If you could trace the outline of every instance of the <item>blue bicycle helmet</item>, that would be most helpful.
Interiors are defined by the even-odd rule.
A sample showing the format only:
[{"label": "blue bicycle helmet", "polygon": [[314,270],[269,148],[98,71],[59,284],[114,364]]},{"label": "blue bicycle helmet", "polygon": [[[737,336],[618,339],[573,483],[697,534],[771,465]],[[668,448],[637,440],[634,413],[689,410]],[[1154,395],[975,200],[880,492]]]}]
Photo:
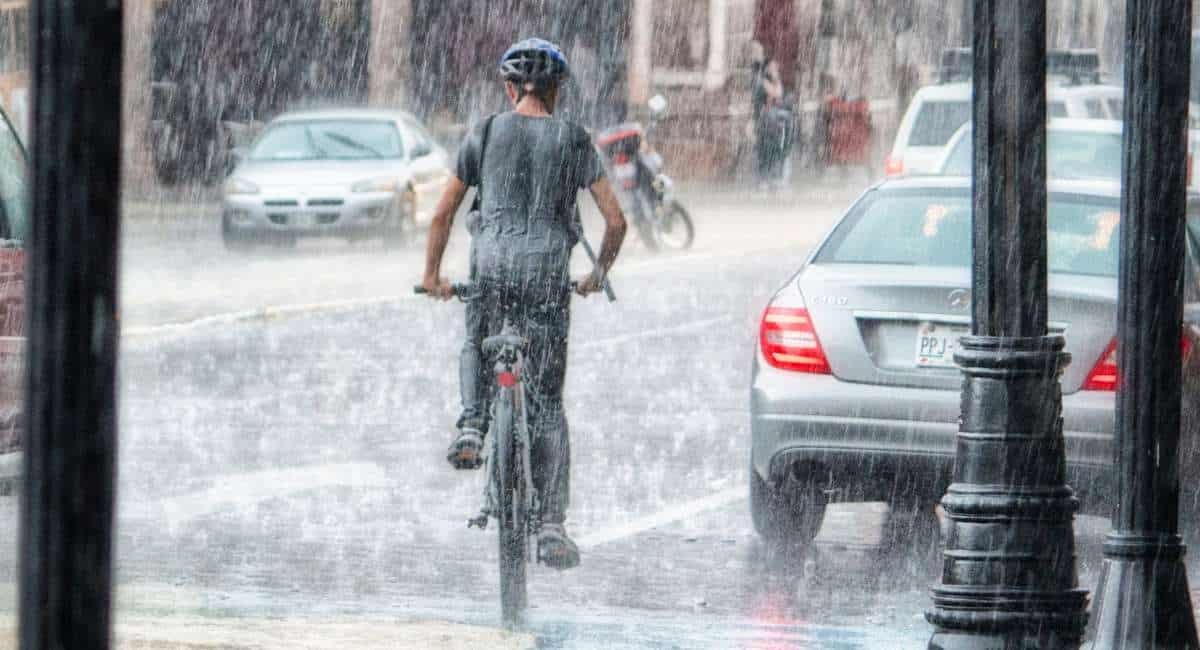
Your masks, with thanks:
[{"label": "blue bicycle helmet", "polygon": [[570,75],[566,57],[556,45],[543,39],[531,38],[519,42],[508,48],[500,59],[499,68],[504,80],[518,83],[531,82],[540,83],[557,82]]}]

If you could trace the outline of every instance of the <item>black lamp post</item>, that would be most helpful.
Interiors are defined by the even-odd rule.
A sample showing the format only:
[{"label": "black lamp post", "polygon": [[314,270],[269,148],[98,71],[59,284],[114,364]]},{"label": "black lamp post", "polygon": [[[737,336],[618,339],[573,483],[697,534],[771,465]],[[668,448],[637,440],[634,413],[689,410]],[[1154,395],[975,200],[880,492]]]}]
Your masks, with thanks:
[{"label": "black lamp post", "polygon": [[975,0],[973,22],[974,71],[973,310],[972,336],[963,338],[956,359],[964,373],[961,414],[953,481],[942,501],[948,525],[940,584],[933,588],[933,608],[926,616],[936,629],[929,645],[930,649],[1078,648],[1086,625],[1086,592],[1077,588],[1072,520],[1078,503],[1066,482],[1059,376],[1069,362],[1061,336],[1047,336],[1046,164],[1045,159],[1046,83],[1045,0]]},{"label": "black lamp post", "polygon": [[1191,35],[1191,0],[1129,0],[1126,5],[1123,179],[1118,319],[1118,365],[1121,374],[1116,406],[1116,449],[1119,496],[1113,531],[1106,540],[1104,570],[1097,594],[1095,650],[1200,649],[1183,559],[1184,546],[1178,533],[1179,485],[1178,456],[1181,414],[1181,348],[1185,238],[1187,129]]},{"label": "black lamp post", "polygon": [[116,280],[118,246],[122,46],[122,0],[34,0],[30,2],[32,17],[32,225],[28,277],[28,332],[24,494],[21,517],[20,647],[24,650],[102,650],[109,647],[115,450],[115,372],[118,340]]}]

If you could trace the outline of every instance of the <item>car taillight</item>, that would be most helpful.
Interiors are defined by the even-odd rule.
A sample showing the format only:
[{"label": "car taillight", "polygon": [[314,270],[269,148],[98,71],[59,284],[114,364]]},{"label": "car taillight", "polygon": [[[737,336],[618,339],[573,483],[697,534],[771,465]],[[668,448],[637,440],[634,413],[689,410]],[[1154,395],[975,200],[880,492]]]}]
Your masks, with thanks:
[{"label": "car taillight", "polygon": [[830,374],[831,370],[820,344],[807,309],[801,308],[773,307],[767,308],[763,316],[760,329],[760,342],[763,355],[768,364],[778,369],[818,374]]},{"label": "car taillight", "polygon": [[[1099,360],[1089,374],[1083,385],[1082,390],[1099,391],[1115,391],[1119,381],[1119,370],[1117,364],[1117,341],[1115,337],[1106,348]],[[1193,348],[1192,341],[1185,335],[1181,340],[1181,350],[1182,356],[1185,361],[1190,357]]]},{"label": "car taillight", "polygon": [[903,159],[888,155],[885,159],[884,171],[886,176],[901,176],[904,172]]},{"label": "car taillight", "polygon": [[1115,391],[1118,380],[1117,356],[1116,349],[1117,342],[1114,338],[1105,349],[1099,360],[1089,374],[1083,385],[1082,389],[1092,391]]}]

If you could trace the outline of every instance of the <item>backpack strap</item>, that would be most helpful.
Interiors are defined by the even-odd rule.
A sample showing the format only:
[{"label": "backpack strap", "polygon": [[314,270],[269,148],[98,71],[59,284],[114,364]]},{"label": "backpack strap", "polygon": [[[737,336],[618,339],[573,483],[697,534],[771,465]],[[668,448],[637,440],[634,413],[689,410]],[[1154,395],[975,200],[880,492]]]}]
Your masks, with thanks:
[{"label": "backpack strap", "polygon": [[484,162],[492,123],[496,115],[492,114],[485,118],[483,126],[479,164],[479,183],[477,187],[477,191],[472,204],[471,210],[477,212],[481,210],[481,199],[483,187],[483,180]]}]

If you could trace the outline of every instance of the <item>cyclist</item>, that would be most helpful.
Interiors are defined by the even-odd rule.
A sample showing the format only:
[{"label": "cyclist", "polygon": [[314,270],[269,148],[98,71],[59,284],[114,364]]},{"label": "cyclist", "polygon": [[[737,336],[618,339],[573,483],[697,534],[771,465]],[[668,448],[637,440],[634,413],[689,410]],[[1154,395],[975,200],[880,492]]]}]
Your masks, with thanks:
[{"label": "cyclist", "polygon": [[553,116],[561,82],[569,75],[567,59],[554,44],[540,39],[527,39],[511,46],[500,59],[500,73],[513,110],[489,117],[470,131],[459,152],[456,168],[439,203],[430,228],[423,285],[432,298],[450,299],[452,287],[439,274],[454,216],[470,186],[480,187],[479,222],[472,226],[471,275],[480,293],[467,303],[467,337],[459,363],[463,411],[446,458],[458,469],[478,468],[487,425],[486,390],[490,384],[479,352],[483,337],[499,332],[506,317],[516,324],[528,342],[522,374],[531,439],[532,476],[541,504],[538,558],[552,568],[567,569],[579,564],[579,552],[563,527],[569,496],[569,431],[561,402],[565,376],[571,283],[568,273],[569,257],[579,235],[576,219],[578,190],[589,189],[605,220],[605,233],[595,269],[574,284],[581,296],[598,291],[616,258],[626,231],[626,221],[585,129]]}]

